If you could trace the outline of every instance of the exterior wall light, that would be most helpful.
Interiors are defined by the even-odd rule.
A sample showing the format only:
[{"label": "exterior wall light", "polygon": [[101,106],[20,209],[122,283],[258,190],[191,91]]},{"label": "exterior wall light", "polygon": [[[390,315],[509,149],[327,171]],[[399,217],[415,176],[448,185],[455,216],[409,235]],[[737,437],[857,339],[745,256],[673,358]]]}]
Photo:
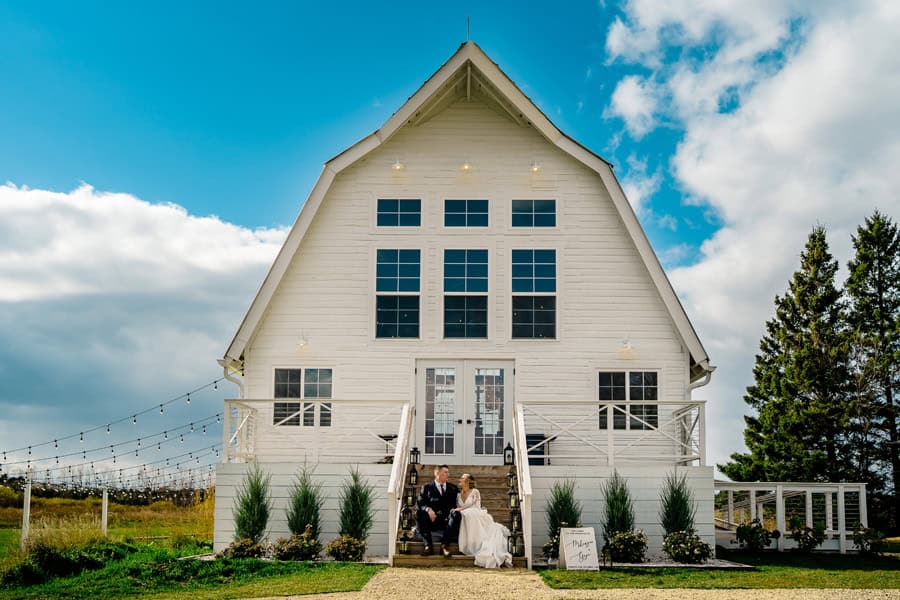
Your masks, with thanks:
[{"label": "exterior wall light", "polygon": [[400,171],[405,169],[405,165],[398,158],[391,166],[392,170],[395,171]]},{"label": "exterior wall light", "polygon": [[542,167],[539,162],[535,160],[531,163],[530,170],[533,173],[537,173],[541,171]]},{"label": "exterior wall light", "polygon": [[474,168],[469,160],[465,160],[461,166],[460,169],[464,172],[469,172]]}]

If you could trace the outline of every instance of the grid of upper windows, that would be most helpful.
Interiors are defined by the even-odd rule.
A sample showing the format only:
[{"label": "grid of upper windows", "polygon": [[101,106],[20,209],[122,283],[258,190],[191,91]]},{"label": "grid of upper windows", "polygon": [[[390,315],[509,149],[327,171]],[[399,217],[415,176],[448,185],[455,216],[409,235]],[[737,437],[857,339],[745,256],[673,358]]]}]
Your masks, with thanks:
[{"label": "grid of upper windows", "polygon": [[[276,401],[273,408],[273,426],[299,426],[310,427],[316,425],[316,411],[318,407],[319,427],[329,427],[332,423],[332,407],[330,402],[320,402],[321,399],[330,399],[332,395],[332,369],[328,368],[277,368],[274,374],[274,394]],[[295,399],[298,401],[278,402],[279,399]]]},{"label": "grid of upper windows", "polygon": [[421,226],[421,199],[378,199],[377,204],[377,226],[382,227],[417,227]]},{"label": "grid of upper windows", "polygon": [[378,249],[376,253],[376,338],[419,338],[419,302],[421,259],[421,251],[417,249]]},{"label": "grid of upper windows", "polygon": [[489,200],[461,199],[446,199],[444,203],[444,223],[445,227],[488,227],[489,223],[488,214],[489,204]]},{"label": "grid of upper windows", "polygon": [[512,227],[556,227],[556,200],[512,200]]},{"label": "grid of upper windows", "polygon": [[512,293],[554,293],[556,289],[556,251],[552,249],[537,249],[533,250],[512,250]]}]

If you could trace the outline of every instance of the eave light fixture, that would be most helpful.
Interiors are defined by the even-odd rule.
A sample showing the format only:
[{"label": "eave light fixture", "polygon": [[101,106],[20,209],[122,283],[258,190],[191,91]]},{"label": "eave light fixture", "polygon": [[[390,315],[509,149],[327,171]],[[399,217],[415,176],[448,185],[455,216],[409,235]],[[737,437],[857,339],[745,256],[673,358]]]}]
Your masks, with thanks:
[{"label": "eave light fixture", "polygon": [[399,158],[395,160],[395,161],[391,166],[392,170],[395,171],[401,171],[405,169],[405,165],[401,162]]},{"label": "eave light fixture", "polygon": [[461,171],[466,172],[470,172],[473,168],[472,164],[471,163],[467,158],[460,167]]},{"label": "eave light fixture", "polygon": [[541,171],[542,167],[540,163],[535,160],[531,163],[530,167],[530,171],[533,173],[537,173]]}]

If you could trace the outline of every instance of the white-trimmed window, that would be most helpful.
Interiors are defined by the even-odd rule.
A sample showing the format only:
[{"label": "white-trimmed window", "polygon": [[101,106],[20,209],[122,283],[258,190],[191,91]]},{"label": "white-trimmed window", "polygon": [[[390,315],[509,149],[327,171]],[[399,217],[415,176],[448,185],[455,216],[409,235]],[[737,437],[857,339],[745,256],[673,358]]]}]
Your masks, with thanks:
[{"label": "white-trimmed window", "polygon": [[417,227],[421,226],[421,199],[377,199],[377,227]]},{"label": "white-trimmed window", "polygon": [[551,199],[543,200],[514,200],[512,202],[512,227],[517,228],[556,227],[556,201]]},{"label": "white-trimmed window", "polygon": [[488,249],[444,249],[444,338],[487,338],[488,292]]},{"label": "white-trimmed window", "polygon": [[[640,404],[641,401],[657,401],[659,397],[658,392],[658,373],[654,371],[600,371],[598,377],[598,395],[601,403],[599,409],[599,429],[604,430],[608,429],[608,411],[612,411],[614,430],[645,430],[658,428],[658,404]],[[627,404],[610,404],[617,401],[629,402]]]},{"label": "white-trimmed window", "polygon": [[525,339],[547,338],[551,339],[556,338],[556,249],[512,249],[512,338]]},{"label": "white-trimmed window", "polygon": [[418,338],[420,326],[420,285],[421,251],[417,249],[377,249],[376,257],[376,338]]},{"label": "white-trimmed window", "polygon": [[489,227],[489,201],[485,199],[446,199],[444,203],[444,227]]},{"label": "white-trimmed window", "polygon": [[312,427],[316,425],[317,408],[319,417],[318,423],[319,427],[330,427],[332,423],[332,407],[330,402],[321,402],[322,399],[332,398],[333,373],[331,368],[276,368],[274,376],[274,395],[273,426],[297,426]]}]

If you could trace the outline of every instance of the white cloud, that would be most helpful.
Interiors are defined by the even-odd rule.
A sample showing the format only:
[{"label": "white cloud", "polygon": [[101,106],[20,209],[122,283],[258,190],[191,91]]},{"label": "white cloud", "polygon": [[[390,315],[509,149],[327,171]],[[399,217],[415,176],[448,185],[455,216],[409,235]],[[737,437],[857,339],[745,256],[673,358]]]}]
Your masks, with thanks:
[{"label": "white cloud", "polygon": [[[68,194],[8,185],[0,186],[0,347],[0,438],[3,449],[35,441],[34,423],[41,422],[41,436],[59,435],[144,408],[222,375],[216,364],[285,237],[286,229],[249,230],[211,217],[198,217],[173,204],[151,204],[128,194],[99,192],[85,184]],[[209,415],[221,410],[220,399],[191,409]]]},{"label": "white cloud", "polygon": [[[707,204],[723,226],[702,247],[698,263],[671,271],[671,277],[718,370],[710,385],[695,394],[708,399],[710,461],[720,462],[743,447],[739,441],[747,408],[741,398],[752,377],[753,360],[766,319],[771,317],[774,296],[784,292],[810,229],[819,222],[827,227],[832,250],[843,265],[851,256],[850,234],[876,207],[896,219],[900,218],[900,112],[900,57],[895,48],[896,32],[900,26],[900,5],[891,1],[858,3],[726,2],[687,0],[661,5],[640,0],[628,3],[628,26],[644,35],[630,46],[618,30],[613,44],[621,61],[637,55],[644,66],[659,65],[664,45],[648,46],[649,37],[681,43],[685,58],[657,69],[653,77],[667,91],[659,97],[672,98],[668,116],[680,123],[686,133],[672,161],[675,177],[693,203]],[[723,95],[735,93],[739,100],[727,114],[720,110]],[[784,55],[777,61],[760,60],[771,52]]]},{"label": "white cloud", "polygon": [[626,197],[629,201],[638,216],[646,216],[648,200],[659,190],[662,180],[662,171],[658,169],[652,173],[648,173],[646,160],[641,160],[632,155],[627,158],[628,170],[622,181],[622,187]]},{"label": "white cloud", "polygon": [[659,92],[652,81],[638,76],[627,76],[618,83],[611,97],[611,103],[607,116],[611,115],[620,117],[624,120],[629,132],[634,138],[638,139],[655,127],[654,115],[657,110]]}]

